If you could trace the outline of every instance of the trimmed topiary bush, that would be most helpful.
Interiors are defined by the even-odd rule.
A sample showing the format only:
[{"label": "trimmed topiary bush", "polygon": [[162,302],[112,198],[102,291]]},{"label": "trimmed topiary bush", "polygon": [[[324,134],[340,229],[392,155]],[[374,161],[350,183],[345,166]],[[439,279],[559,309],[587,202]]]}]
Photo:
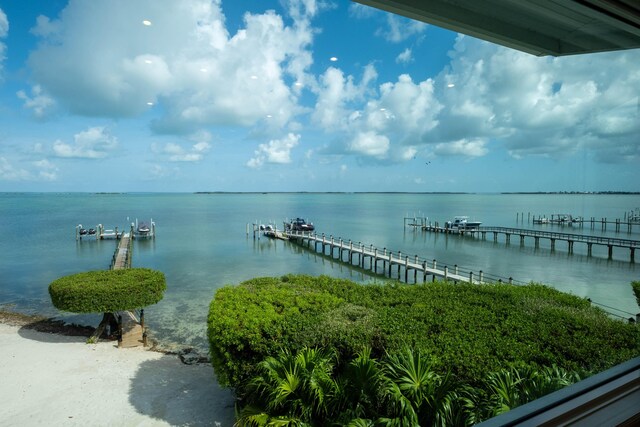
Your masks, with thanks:
[{"label": "trimmed topiary bush", "polygon": [[140,308],[157,303],[161,300],[166,289],[166,281],[163,273],[155,270],[140,268],[130,268],[132,269],[95,271],[85,272],[62,277],[52,282],[49,286],[49,292],[54,306],[60,310],[76,313],[109,313]]}]

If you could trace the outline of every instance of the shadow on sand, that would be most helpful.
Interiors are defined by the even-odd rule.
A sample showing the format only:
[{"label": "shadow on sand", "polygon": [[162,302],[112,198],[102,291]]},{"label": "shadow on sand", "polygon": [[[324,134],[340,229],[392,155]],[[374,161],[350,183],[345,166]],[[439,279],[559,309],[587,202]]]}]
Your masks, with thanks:
[{"label": "shadow on sand", "polygon": [[[32,340],[36,340],[41,342],[54,343],[85,342],[91,334],[95,328],[82,326],[65,324],[64,322],[50,319],[44,319],[40,320],[35,320],[20,326],[18,333],[21,337]],[[33,331],[45,333],[43,334],[33,334]]]},{"label": "shadow on sand", "polygon": [[129,393],[129,401],[139,413],[164,421],[172,425],[184,425],[226,427],[234,426],[234,400],[231,391],[220,387],[215,380],[213,368],[208,364],[184,365],[176,355],[165,355],[156,360],[146,361],[142,363],[131,382]]}]

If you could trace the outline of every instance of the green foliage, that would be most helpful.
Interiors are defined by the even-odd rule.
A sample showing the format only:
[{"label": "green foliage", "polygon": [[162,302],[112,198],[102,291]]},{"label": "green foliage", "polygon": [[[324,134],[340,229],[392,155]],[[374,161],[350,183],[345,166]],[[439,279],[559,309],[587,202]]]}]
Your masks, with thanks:
[{"label": "green foliage", "polygon": [[284,350],[260,363],[256,377],[249,384],[249,392],[243,400],[245,405],[238,413],[236,426],[321,426],[340,425],[358,427],[391,426],[467,426],[499,414],[579,380],[579,375],[554,366],[540,369],[529,366],[512,367],[490,374],[483,379],[481,388],[455,382],[449,374],[441,375],[432,370],[432,359],[419,351],[406,347],[397,353],[385,355],[383,361],[372,358],[368,348],[345,362],[346,369],[337,369],[338,362],[334,353],[306,347],[295,353]]},{"label": "green foliage", "polygon": [[221,385],[236,387],[237,395],[242,396],[249,379],[255,376],[257,365],[268,356],[274,356],[282,347],[294,352],[305,347],[329,348],[336,351],[338,370],[346,369],[345,361],[369,347],[374,358],[398,352],[408,345],[428,355],[438,355],[430,362],[432,370],[442,376],[448,372],[461,382],[477,385],[488,374],[515,364],[535,366],[558,366],[571,370],[601,371],[640,354],[640,335],[637,328],[610,318],[601,310],[592,307],[587,300],[563,293],[543,285],[516,286],[505,284],[475,285],[438,282],[421,285],[388,284],[384,285],[360,285],[348,280],[290,274],[281,278],[260,278],[220,289],[211,303],[208,320],[208,333],[212,363]]},{"label": "green foliage", "polygon": [[131,268],[133,269],[91,271],[62,277],[52,282],[49,286],[49,292],[54,306],[61,310],[76,313],[114,312],[144,307],[159,302],[163,297],[166,286],[165,276],[162,272],[141,268]]},{"label": "green foliage", "polygon": [[632,281],[631,284],[638,306],[640,307],[640,281]]}]

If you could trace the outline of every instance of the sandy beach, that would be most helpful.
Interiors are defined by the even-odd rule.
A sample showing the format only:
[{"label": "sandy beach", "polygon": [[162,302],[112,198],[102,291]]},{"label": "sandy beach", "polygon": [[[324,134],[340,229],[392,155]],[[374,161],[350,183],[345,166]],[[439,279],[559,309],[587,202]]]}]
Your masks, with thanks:
[{"label": "sandy beach", "polygon": [[0,400],[2,407],[0,414],[0,426],[158,426],[171,425],[210,426],[232,426],[234,421],[233,399],[231,392],[218,386],[211,366],[207,364],[185,365],[178,357],[140,348],[118,349],[115,342],[101,342],[97,344],[86,344],[86,337],[40,332],[23,325],[0,323]]}]

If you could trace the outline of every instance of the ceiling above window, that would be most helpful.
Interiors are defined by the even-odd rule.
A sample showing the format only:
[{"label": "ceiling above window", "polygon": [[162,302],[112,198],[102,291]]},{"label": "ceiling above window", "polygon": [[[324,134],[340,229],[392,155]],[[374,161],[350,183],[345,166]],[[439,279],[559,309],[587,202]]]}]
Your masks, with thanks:
[{"label": "ceiling above window", "polygon": [[640,48],[640,2],[635,0],[424,0],[353,0],[359,3],[401,15],[509,47],[539,56],[549,55],[558,56],[609,51],[625,49]]}]

